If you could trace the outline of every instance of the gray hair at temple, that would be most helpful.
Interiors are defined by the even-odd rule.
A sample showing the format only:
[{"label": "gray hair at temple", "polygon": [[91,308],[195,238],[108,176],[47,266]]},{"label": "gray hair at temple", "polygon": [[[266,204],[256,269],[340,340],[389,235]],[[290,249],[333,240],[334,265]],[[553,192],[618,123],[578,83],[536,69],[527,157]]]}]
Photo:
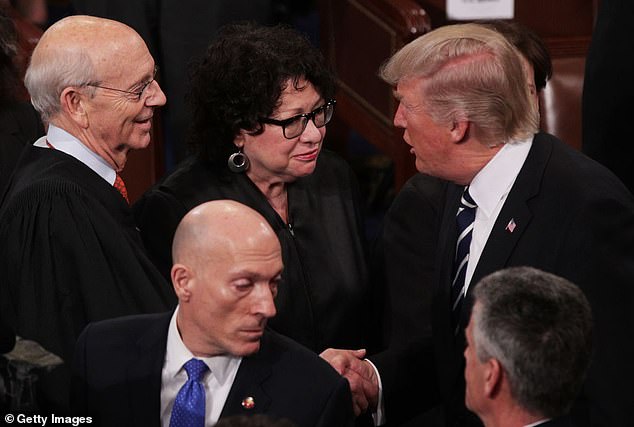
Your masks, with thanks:
[{"label": "gray hair at temple", "polygon": [[478,359],[482,362],[493,358],[499,361],[507,375],[512,396],[521,407],[530,412],[551,418],[567,413],[582,387],[592,352],[592,317],[589,303],[581,290],[566,279],[529,267],[515,267],[499,271],[482,279],[474,289],[475,304],[472,316],[473,324],[473,340]]},{"label": "gray hair at temple", "polygon": [[[54,48],[50,47],[41,50],[40,45],[47,42],[45,33],[33,52],[30,63],[25,75],[25,85],[31,97],[31,103],[40,114],[43,121],[47,122],[61,111],[60,96],[64,89],[68,87],[83,87],[92,96],[96,89],[86,85],[98,81],[94,65],[88,50],[90,45],[83,45],[76,43],[71,40],[67,43],[59,43]],[[46,31],[49,31],[58,25],[63,25],[65,20],[61,20]]]},{"label": "gray hair at temple", "polygon": [[488,146],[493,146],[531,137],[539,129],[539,111],[532,101],[518,51],[498,32],[477,24],[460,24],[440,27],[410,42],[390,58],[380,69],[380,77],[391,85],[397,85],[400,80],[412,78],[424,78],[422,100],[427,112],[436,123],[449,125],[459,120],[467,120],[476,125],[474,131],[479,141]]}]

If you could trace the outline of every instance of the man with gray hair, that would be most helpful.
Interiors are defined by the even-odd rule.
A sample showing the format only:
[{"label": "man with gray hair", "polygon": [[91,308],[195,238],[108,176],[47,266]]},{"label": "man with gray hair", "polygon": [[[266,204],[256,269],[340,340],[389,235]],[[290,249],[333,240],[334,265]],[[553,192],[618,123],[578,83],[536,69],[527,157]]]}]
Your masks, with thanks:
[{"label": "man with gray hair", "polygon": [[[76,338],[88,322],[129,314],[161,311],[170,308],[175,300],[173,292],[146,256],[127,201],[127,193],[119,173],[124,168],[129,150],[146,148],[149,143],[154,110],[167,102],[156,80],[154,61],[141,37],[131,28],[118,22],[87,16],[72,16],[59,21],[46,31],[35,48],[25,79],[33,104],[48,125],[47,135],[26,148],[0,204],[0,303],[3,315],[18,336],[36,341],[66,362],[71,359]],[[67,365],[37,382],[51,392],[41,395],[53,409],[64,408],[69,380]]]},{"label": "man with gray hair", "polygon": [[474,306],[466,332],[467,344],[465,351],[466,406],[480,417],[486,427],[561,426],[572,426],[567,414],[582,387],[592,351],[592,319],[590,306],[582,291],[572,283],[558,276],[530,267],[513,267],[488,275],[477,284],[473,292]]}]

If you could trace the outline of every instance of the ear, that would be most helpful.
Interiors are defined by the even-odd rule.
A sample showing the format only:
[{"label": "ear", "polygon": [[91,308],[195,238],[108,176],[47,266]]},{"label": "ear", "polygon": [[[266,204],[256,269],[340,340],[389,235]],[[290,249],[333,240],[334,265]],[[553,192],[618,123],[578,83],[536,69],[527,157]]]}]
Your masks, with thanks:
[{"label": "ear", "polygon": [[76,88],[74,87],[67,87],[62,92],[60,96],[60,104],[63,112],[81,128],[85,129],[89,126],[88,116],[86,112],[84,103],[85,101],[85,95]]},{"label": "ear", "polygon": [[174,289],[179,301],[186,302],[190,300],[192,292],[191,288],[192,286],[192,271],[186,266],[182,264],[174,264],[171,270],[171,276],[172,282]]},{"label": "ear", "polygon": [[491,358],[486,363],[484,375],[485,383],[485,390],[484,390],[486,398],[492,398],[497,394],[499,390],[504,377],[503,373],[503,369],[500,363],[497,359]]},{"label": "ear", "polygon": [[454,143],[458,143],[462,142],[466,138],[468,131],[470,123],[468,120],[462,119],[458,119],[452,123],[451,129],[450,131],[451,137]]},{"label": "ear", "polygon": [[238,148],[242,148],[244,147],[247,134],[245,130],[241,129],[239,133],[234,139],[234,145]]}]

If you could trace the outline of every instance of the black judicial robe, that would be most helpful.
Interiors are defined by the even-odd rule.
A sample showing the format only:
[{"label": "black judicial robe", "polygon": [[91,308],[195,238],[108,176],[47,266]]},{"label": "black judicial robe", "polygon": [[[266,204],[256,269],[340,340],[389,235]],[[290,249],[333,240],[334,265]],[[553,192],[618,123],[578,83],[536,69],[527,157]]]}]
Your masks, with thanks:
[{"label": "black judicial robe", "polygon": [[270,205],[265,197],[245,174],[215,173],[204,160],[192,158],[161,183],[146,193],[134,207],[135,213],[145,245],[162,272],[168,276],[171,263],[171,245],[176,228],[182,217],[192,208],[207,201],[223,199],[235,200],[253,208],[265,217],[276,233],[281,243],[284,265],[283,280],[276,299],[277,315],[268,322],[271,328],[318,352],[328,347],[347,348],[365,347],[368,343],[368,334],[374,334],[375,330],[366,324],[373,314],[370,306],[362,228],[356,181],[351,170],[345,162],[332,153],[324,150],[320,155],[314,173],[288,184],[288,208],[290,225],[286,224]]},{"label": "black judicial robe", "polygon": [[[146,255],[129,207],[118,191],[81,162],[62,152],[28,145],[5,194],[0,210],[0,304],[3,316],[19,336],[39,342],[46,349],[67,361],[71,360],[76,339],[89,322],[130,314],[159,312],[172,308],[175,303],[174,293]],[[65,399],[61,384],[55,398]],[[67,383],[69,376],[61,373],[57,380]]]}]

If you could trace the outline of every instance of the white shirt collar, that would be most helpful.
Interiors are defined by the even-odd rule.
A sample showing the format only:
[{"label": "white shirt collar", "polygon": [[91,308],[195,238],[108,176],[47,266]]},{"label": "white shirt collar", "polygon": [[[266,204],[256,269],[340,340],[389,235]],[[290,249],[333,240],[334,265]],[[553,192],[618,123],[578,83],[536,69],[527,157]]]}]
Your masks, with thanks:
[{"label": "white shirt collar", "polygon": [[49,125],[47,136],[36,141],[34,145],[41,147],[47,147],[47,141],[56,149],[69,155],[75,158],[87,166],[113,186],[116,178],[116,171],[102,158],[91,150],[78,139],[66,131],[51,124]]},{"label": "white shirt collar", "polygon": [[193,358],[201,359],[209,368],[212,374],[220,385],[225,385],[228,380],[233,381],[236,372],[242,358],[233,356],[225,355],[209,357],[195,357],[185,345],[182,340],[176,324],[176,319],[178,311],[178,306],[171,319],[168,330],[167,345],[164,366],[164,374],[170,377],[175,377],[181,370],[186,362]]},{"label": "white shirt collar", "polygon": [[466,294],[475,270],[496,220],[517,177],[527,157],[532,145],[532,138],[505,144],[474,178],[469,187],[469,193],[477,204],[473,233],[469,254],[469,260],[466,271],[464,292]]},{"label": "white shirt collar", "polygon": [[543,419],[541,420],[536,422],[525,426],[523,427],[534,427],[542,424],[547,422],[548,421],[552,420],[550,419]]},{"label": "white shirt collar", "polygon": [[473,179],[469,187],[469,193],[477,204],[478,209],[482,209],[488,218],[493,212],[500,201],[510,190],[529,152],[532,145],[532,137],[527,139],[505,144],[498,152]]}]

